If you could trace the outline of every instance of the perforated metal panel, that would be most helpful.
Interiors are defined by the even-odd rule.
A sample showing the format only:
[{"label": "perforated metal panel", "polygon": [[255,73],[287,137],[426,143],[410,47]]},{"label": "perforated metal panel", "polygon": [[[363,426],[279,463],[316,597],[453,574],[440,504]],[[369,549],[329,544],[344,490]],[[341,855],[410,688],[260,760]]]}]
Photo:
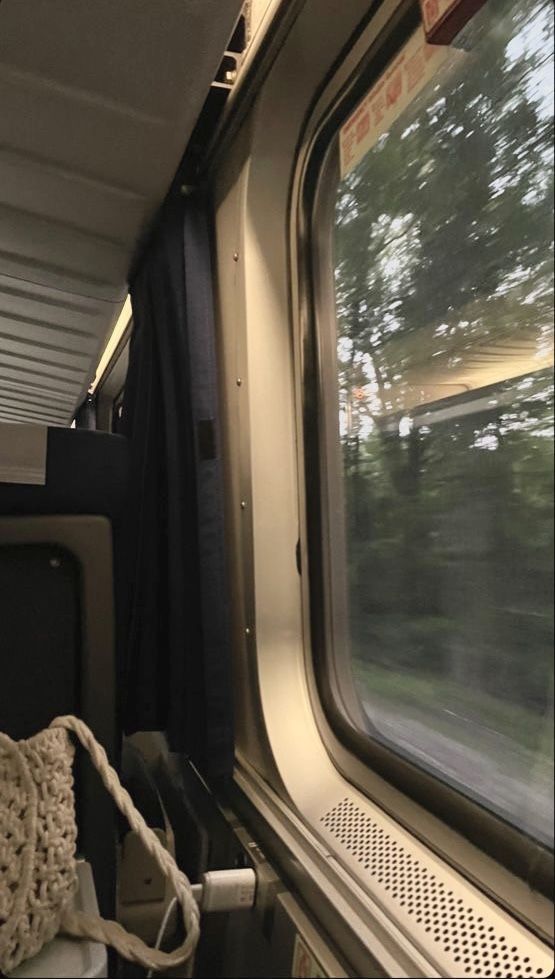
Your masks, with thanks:
[{"label": "perforated metal panel", "polygon": [[425,859],[426,851],[419,845],[407,844],[408,837],[385,817],[346,796],[320,818],[322,827],[344,852],[347,864],[356,865],[357,875],[362,877],[374,896],[390,909],[393,904],[395,915],[411,938],[435,961],[442,975],[455,976],[492,977],[499,979],[526,979],[551,976],[553,969],[553,956],[548,948],[519,926],[474,888],[470,890],[466,881],[441,866],[430,852],[430,860]]}]

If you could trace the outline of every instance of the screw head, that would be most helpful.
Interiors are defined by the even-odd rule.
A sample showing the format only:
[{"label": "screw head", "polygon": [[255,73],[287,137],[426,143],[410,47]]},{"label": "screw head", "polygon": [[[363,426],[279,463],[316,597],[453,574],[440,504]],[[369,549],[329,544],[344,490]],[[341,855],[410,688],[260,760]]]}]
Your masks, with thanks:
[{"label": "screw head", "polygon": [[241,509],[244,510],[246,509],[247,505],[246,501],[245,500],[241,500],[240,505]]},{"label": "screw head", "polygon": [[233,260],[234,262],[238,262],[239,258],[239,254],[236,250],[233,254]]},{"label": "screw head", "polygon": [[239,376],[236,380],[236,384],[239,388],[242,384],[242,380]]},{"label": "screw head", "polygon": [[251,634],[251,629],[248,627],[246,627],[245,630],[245,634],[248,638]]}]

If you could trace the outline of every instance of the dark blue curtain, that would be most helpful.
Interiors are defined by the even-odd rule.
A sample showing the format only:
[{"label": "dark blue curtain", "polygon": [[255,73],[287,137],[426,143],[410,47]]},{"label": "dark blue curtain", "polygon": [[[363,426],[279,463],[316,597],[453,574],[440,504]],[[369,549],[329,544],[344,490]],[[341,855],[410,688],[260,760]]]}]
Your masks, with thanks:
[{"label": "dark blue curtain", "polygon": [[133,314],[133,330],[121,428],[131,441],[131,489],[126,517],[124,586],[121,645],[124,649],[122,710],[125,731],[166,730],[172,750],[186,753],[208,776],[230,775],[233,763],[232,696],[224,544],[222,477],[217,411],[217,386],[210,251],[205,208],[201,197],[172,200],[165,209],[130,286]]}]

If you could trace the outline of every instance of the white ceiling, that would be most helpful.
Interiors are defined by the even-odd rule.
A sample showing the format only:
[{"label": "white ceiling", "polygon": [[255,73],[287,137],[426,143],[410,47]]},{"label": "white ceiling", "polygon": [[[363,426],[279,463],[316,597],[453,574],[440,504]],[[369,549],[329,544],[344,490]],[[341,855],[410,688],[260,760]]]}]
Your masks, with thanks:
[{"label": "white ceiling", "polygon": [[88,386],[101,350],[124,302],[128,267],[137,243],[169,187],[242,5],[241,0],[3,0],[0,4],[0,419],[67,424]]}]

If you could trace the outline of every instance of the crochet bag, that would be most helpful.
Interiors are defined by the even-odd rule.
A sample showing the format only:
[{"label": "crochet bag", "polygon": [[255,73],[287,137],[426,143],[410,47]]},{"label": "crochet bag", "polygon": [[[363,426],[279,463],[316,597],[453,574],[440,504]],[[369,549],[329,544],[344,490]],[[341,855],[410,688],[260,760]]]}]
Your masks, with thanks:
[{"label": "crochet bag", "polygon": [[[199,913],[189,881],[143,819],[109,763],[105,752],[86,725],[74,716],[57,717],[49,727],[29,739],[16,742],[0,732],[0,972],[9,972],[26,959],[34,955],[60,931],[69,936],[87,938],[112,946],[124,957],[152,970],[171,968],[183,963],[194,951],[199,935]],[[170,954],[152,949],[137,937],[129,934],[119,924],[74,910],[72,906],[77,884],[75,852],[77,835],[72,768],[74,748],[67,731],[73,732],[87,751],[116,804],[172,884],[182,911],[186,937],[182,945]]]}]

